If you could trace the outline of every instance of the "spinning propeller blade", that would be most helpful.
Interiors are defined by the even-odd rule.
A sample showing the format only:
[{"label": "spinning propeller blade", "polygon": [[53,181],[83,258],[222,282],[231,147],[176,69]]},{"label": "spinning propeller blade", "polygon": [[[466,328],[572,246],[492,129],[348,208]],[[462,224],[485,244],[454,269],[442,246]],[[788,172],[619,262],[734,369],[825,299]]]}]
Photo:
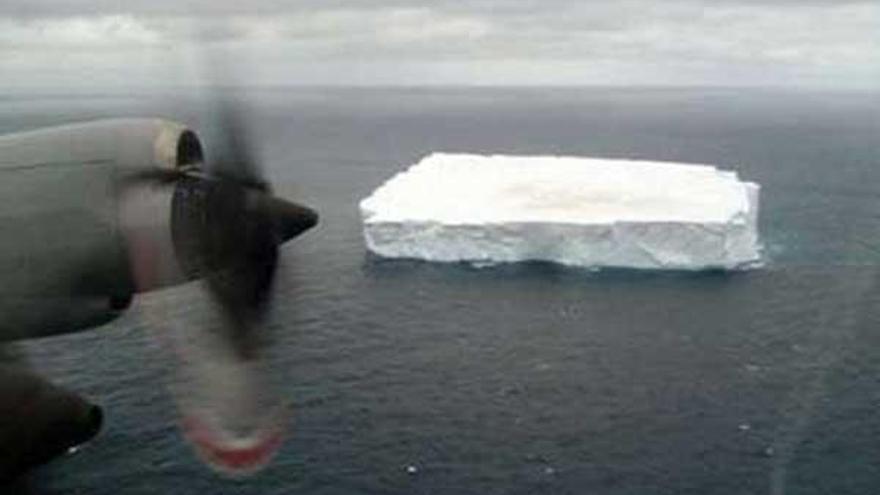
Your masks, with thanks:
[{"label": "spinning propeller blade", "polygon": [[[277,268],[280,246],[318,224],[318,215],[309,208],[272,196],[268,183],[263,178],[239,111],[227,101],[218,101],[217,126],[221,131],[217,153],[201,163],[177,170],[151,170],[133,175],[127,183],[133,188],[161,190],[169,200],[170,243],[182,280],[200,279],[213,304],[217,317],[210,325],[198,325],[160,334],[175,359],[176,367],[172,390],[180,408],[184,434],[205,461],[222,471],[235,474],[251,472],[263,466],[280,445],[286,420],[286,406],[268,384],[263,356],[268,340],[264,326],[265,317],[271,306],[273,280]],[[149,287],[153,280],[134,280],[139,288]],[[146,250],[132,249],[133,258]],[[140,239],[132,237],[128,244],[137,244]]]}]

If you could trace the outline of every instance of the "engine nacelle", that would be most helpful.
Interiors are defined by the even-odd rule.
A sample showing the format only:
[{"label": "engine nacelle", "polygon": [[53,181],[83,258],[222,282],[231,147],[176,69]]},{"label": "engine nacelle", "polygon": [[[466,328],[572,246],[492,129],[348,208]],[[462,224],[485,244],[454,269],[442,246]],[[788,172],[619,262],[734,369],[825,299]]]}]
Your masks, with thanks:
[{"label": "engine nacelle", "polygon": [[[147,172],[197,167],[203,158],[201,143],[194,132],[179,124],[157,119],[119,119],[68,125],[0,137],[0,212],[0,271],[5,279],[0,289],[0,341],[78,331],[116,318],[138,290],[135,270],[143,270],[149,260],[157,286],[179,283],[166,242],[170,231],[170,194],[174,187],[132,187],[131,178]],[[136,238],[145,240],[132,257],[129,239],[133,230]]]},{"label": "engine nacelle", "polygon": [[[205,277],[214,293],[232,311],[244,311],[262,298],[270,287],[279,245],[316,225],[318,215],[309,208],[273,197],[259,177],[247,176],[247,158],[233,154],[218,162],[210,175],[201,170],[204,150],[196,134],[180,124],[156,119],[124,119],[83,123],[0,137],[0,212],[0,272],[6,277],[0,291],[0,340],[78,331],[117,317],[136,293],[158,289]],[[66,317],[84,308],[89,310],[76,318]],[[45,311],[47,301],[53,301],[53,312]]]}]

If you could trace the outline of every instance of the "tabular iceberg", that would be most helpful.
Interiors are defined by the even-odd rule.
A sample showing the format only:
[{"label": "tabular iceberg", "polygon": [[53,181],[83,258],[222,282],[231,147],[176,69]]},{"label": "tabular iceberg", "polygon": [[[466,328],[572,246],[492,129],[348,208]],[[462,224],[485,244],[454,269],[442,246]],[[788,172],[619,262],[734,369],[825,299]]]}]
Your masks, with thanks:
[{"label": "tabular iceberg", "polygon": [[739,180],[737,173],[706,165],[567,157],[488,156],[461,154],[433,154],[388,181],[360,203],[367,249],[380,256],[392,258],[412,258],[443,262],[498,263],[537,260],[591,268],[610,267],[690,270],[713,269],[740,269],[755,266],[761,261],[758,231],[759,185]]}]

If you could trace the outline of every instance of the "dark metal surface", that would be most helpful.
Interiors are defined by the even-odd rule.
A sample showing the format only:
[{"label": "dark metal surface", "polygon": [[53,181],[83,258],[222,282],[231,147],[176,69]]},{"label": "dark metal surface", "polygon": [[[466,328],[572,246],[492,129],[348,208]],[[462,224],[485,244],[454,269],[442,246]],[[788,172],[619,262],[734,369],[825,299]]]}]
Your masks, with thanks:
[{"label": "dark metal surface", "polygon": [[0,482],[9,480],[30,468],[46,462],[91,439],[99,432],[103,421],[103,413],[99,407],[88,402],[77,395],[55,386],[28,371],[8,366],[0,367],[0,437],[3,446],[0,450]]}]

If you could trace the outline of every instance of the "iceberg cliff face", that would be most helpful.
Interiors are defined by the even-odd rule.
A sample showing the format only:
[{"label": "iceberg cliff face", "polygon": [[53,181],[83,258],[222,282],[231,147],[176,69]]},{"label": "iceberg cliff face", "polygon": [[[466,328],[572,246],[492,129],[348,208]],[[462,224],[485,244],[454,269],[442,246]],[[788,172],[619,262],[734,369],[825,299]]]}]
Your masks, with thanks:
[{"label": "iceberg cliff face", "polygon": [[492,263],[538,260],[584,267],[626,267],[646,269],[737,269],[756,265],[760,260],[758,229],[759,185],[740,181],[735,172],[723,171],[711,166],[639,161],[557,157],[489,156],[454,154],[433,154],[385,183],[360,203],[367,248],[378,255],[391,258],[411,258],[446,262],[461,261]]}]

